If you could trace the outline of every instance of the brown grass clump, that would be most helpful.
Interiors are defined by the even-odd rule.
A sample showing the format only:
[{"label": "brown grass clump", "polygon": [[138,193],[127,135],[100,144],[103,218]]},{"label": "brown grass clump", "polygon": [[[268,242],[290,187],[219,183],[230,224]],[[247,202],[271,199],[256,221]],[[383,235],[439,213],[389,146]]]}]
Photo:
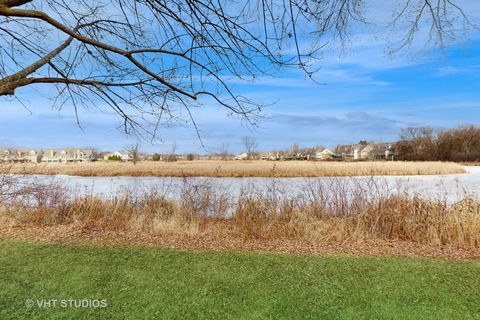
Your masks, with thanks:
[{"label": "brown grass clump", "polygon": [[180,239],[187,237],[191,239],[217,239],[217,245],[234,241],[261,241],[265,243],[292,243],[303,246],[343,245],[347,244],[356,245],[381,241],[396,241],[435,248],[445,246],[480,252],[480,200],[467,197],[453,205],[444,201],[423,199],[417,196],[411,197],[402,192],[383,193],[381,185],[359,184],[354,180],[336,179],[327,184],[311,181],[297,198],[288,200],[281,197],[285,191],[273,185],[267,193],[246,190],[235,202],[224,192],[214,189],[208,180],[192,183],[189,179],[185,179],[180,201],[172,201],[160,194],[153,192],[137,195],[126,193],[110,199],[88,196],[71,199],[67,197],[68,191],[59,185],[31,186],[23,190],[23,194],[7,200],[2,199],[0,216],[2,224],[17,228],[32,226],[48,229],[57,226],[70,226],[83,234],[116,232],[131,237],[143,235]]},{"label": "brown grass clump", "polygon": [[312,177],[335,176],[360,176],[383,175],[427,175],[465,173],[463,167],[459,164],[444,162],[402,162],[398,161],[392,162],[383,161],[355,162],[325,162],[303,161],[229,161],[200,160],[194,161],[160,162],[148,161],[140,162],[135,165],[131,163],[111,162],[102,161],[90,163],[65,163],[27,164],[19,164],[12,167],[14,173],[35,174],[58,174],[82,176],[156,176],[189,177],[199,176],[208,177]]},{"label": "brown grass clump", "polygon": [[393,240],[404,241],[435,246],[444,245],[452,245],[468,248],[480,249],[480,201],[469,203],[476,209],[466,208],[462,205],[449,206],[442,202],[432,201],[404,196],[393,196],[384,199],[380,202],[368,203],[364,204],[365,209],[358,211],[347,211],[340,215],[333,215],[326,213],[319,215],[311,214],[315,211],[308,207],[297,207],[290,203],[286,203],[273,213],[271,207],[262,202],[248,200],[239,206],[234,216],[233,223],[236,227],[239,234],[244,237],[263,238],[276,238],[301,239],[310,243],[319,242],[329,243],[356,242],[375,240]]},{"label": "brown grass clump", "polygon": [[224,195],[212,192],[212,188],[208,183],[194,184],[185,181],[181,193],[182,201],[178,202],[167,200],[164,196],[153,191],[139,196],[126,192],[110,199],[104,199],[94,196],[87,196],[71,199],[67,198],[68,192],[63,186],[55,184],[30,186],[24,189],[21,197],[15,197],[8,205],[4,204],[4,211],[14,213],[19,224],[30,224],[42,226],[46,226],[76,224],[87,230],[89,229],[118,231],[141,232],[155,234],[171,234],[175,233],[188,234],[193,234],[199,230],[201,220],[206,218],[210,214],[220,218],[226,209],[226,199]]},{"label": "brown grass clump", "polygon": [[133,198],[126,195],[121,197],[109,200],[104,200],[91,196],[78,198],[71,201],[65,201],[54,206],[37,206],[33,208],[24,208],[20,211],[17,207],[17,220],[19,224],[30,224],[48,227],[48,226],[76,224],[87,230],[91,229],[117,231],[142,232],[155,234],[183,233],[195,232],[198,227],[199,218],[178,205],[163,198],[149,195],[141,198]]}]

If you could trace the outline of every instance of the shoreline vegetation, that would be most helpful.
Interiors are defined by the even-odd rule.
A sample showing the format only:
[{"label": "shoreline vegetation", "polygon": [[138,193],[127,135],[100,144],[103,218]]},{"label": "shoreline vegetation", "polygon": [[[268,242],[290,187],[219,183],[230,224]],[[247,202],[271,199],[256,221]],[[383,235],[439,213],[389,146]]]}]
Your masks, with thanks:
[{"label": "shoreline vegetation", "polygon": [[140,176],[163,177],[290,177],[322,177],[343,176],[402,175],[429,175],[466,173],[461,164],[446,162],[414,162],[392,161],[337,162],[289,161],[264,161],[260,160],[240,161],[194,160],[194,161],[159,162],[153,161],[144,161],[136,164],[130,163],[101,161],[89,163],[52,163],[30,164],[13,164],[9,172],[19,174],[31,174],[52,175],[57,174],[75,176],[97,176],[101,177],[116,176]]},{"label": "shoreline vegetation", "polygon": [[378,181],[360,185],[354,178],[348,180],[336,179],[327,185],[313,182],[295,199],[289,201],[281,197],[284,191],[273,184],[267,193],[246,192],[233,201],[227,191],[213,188],[207,178],[199,184],[189,179],[184,180],[179,200],[172,201],[154,189],[137,196],[126,191],[110,199],[102,199],[91,195],[69,199],[69,190],[61,185],[30,185],[14,192],[4,192],[0,202],[0,238],[55,243],[89,243],[105,245],[140,245],[204,251],[259,251],[314,254],[333,253],[380,255],[417,256],[447,259],[480,259],[480,200],[465,195],[462,201],[450,205],[442,199],[429,200],[416,196],[407,196],[404,190],[385,194]]}]

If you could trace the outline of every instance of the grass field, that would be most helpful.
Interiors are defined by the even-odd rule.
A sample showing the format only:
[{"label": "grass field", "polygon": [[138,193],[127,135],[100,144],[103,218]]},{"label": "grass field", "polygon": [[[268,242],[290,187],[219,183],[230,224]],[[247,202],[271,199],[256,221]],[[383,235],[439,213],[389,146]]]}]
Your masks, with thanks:
[{"label": "grass field", "polygon": [[[241,319],[480,319],[480,261],[460,262],[416,259],[332,256],[303,256],[248,253],[200,253],[130,247],[120,248],[46,245],[0,240],[0,319]],[[24,304],[27,299],[76,299],[106,299],[106,308],[41,308],[36,305],[28,309]]]},{"label": "grass field", "polygon": [[465,173],[464,168],[460,164],[440,162],[324,162],[302,161],[223,161],[205,160],[198,161],[156,162],[150,161],[140,162],[135,165],[133,163],[109,162],[102,161],[90,163],[73,163],[21,164],[13,166],[13,171],[17,173],[36,174],[60,174],[82,176],[164,176],[187,177],[195,176],[214,177],[308,177],[335,176],[359,176],[382,175],[419,175]]}]

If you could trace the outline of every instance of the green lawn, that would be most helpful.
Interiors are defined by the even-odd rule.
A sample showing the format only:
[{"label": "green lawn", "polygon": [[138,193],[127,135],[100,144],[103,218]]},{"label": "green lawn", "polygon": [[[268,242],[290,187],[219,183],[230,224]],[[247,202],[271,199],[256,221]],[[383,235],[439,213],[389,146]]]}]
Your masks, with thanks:
[{"label": "green lawn", "polygon": [[[229,319],[444,319],[480,319],[480,262],[451,262],[419,259],[327,256],[329,257],[244,253],[198,253],[149,248],[113,248],[47,245],[4,241],[0,241],[0,319]],[[63,299],[106,299],[109,306],[102,308],[26,307],[24,302],[28,299]]]}]

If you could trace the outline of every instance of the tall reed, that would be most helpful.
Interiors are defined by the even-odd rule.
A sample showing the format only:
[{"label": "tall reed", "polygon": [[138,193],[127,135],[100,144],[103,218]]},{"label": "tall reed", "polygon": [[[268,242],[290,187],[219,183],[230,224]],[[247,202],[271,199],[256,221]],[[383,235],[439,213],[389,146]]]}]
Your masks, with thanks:
[{"label": "tall reed", "polygon": [[368,240],[396,240],[435,246],[444,245],[453,245],[465,248],[480,249],[480,201],[466,195],[462,201],[450,205],[445,199],[431,200],[409,195],[405,192],[408,187],[389,190],[388,184],[383,185],[374,179],[360,181],[353,179],[331,179],[326,182],[312,179],[300,186],[303,190],[294,198],[283,197],[287,190],[273,182],[266,192],[247,187],[235,201],[226,190],[215,188],[210,180],[184,180],[179,201],[169,200],[164,194],[153,191],[138,195],[128,192],[106,199],[93,196],[68,197],[69,192],[62,185],[32,186],[24,189],[22,196],[0,201],[1,214],[10,217],[18,225],[54,226],[59,225],[75,225],[84,230],[115,231],[156,235],[169,235],[188,236],[204,234],[245,239],[292,239],[308,243],[356,243]]},{"label": "tall reed", "polygon": [[308,177],[341,176],[402,175],[423,175],[464,173],[464,168],[460,164],[445,162],[423,162],[381,161],[349,162],[301,161],[231,161],[197,160],[193,161],[161,162],[149,161],[138,162],[135,166],[131,163],[108,162],[78,163],[52,163],[30,164],[18,164],[13,167],[14,172],[28,174],[60,174],[82,176],[151,176],[184,177]]}]

